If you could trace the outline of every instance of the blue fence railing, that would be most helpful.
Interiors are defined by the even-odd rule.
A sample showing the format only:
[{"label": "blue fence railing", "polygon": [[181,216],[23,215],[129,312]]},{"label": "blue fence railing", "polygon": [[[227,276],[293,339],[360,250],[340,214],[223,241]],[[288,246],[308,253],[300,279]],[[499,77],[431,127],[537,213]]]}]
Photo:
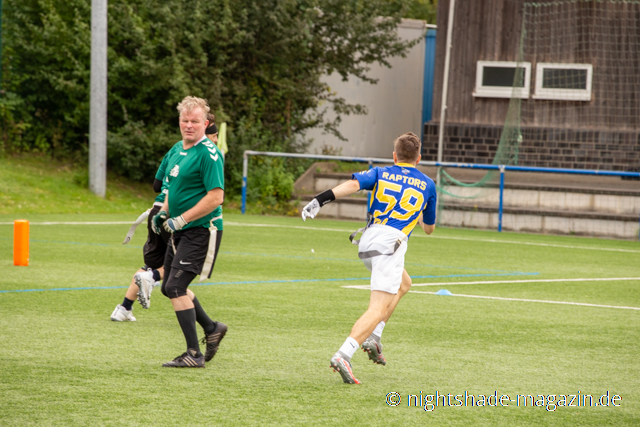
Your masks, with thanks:
[{"label": "blue fence railing", "polygon": [[[419,165],[428,166],[458,168],[488,170],[500,171],[499,203],[498,212],[498,231],[502,231],[502,224],[504,193],[504,176],[506,171],[529,172],[554,173],[581,175],[604,176],[613,176],[635,178],[640,178],[640,172],[629,172],[605,170],[590,170],[534,167],[503,165],[490,165],[466,163],[436,162],[434,161],[420,161]],[[363,163],[368,163],[370,168],[374,163],[393,164],[393,159],[385,158],[341,156],[310,154],[271,152],[252,151],[247,149],[243,156],[242,210],[243,215],[246,211],[246,199],[249,156],[257,156],[280,157],[326,160],[358,162]]]}]

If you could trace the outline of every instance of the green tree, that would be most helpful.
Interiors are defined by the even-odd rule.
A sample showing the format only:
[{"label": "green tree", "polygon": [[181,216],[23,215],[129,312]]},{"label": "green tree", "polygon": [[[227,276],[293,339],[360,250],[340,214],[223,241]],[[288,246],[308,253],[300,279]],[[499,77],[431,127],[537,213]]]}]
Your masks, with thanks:
[{"label": "green tree", "polygon": [[89,106],[88,102],[90,45],[89,2],[82,0],[56,1],[5,1],[3,20],[4,50],[3,61],[8,72],[4,76],[3,87],[7,88],[7,100],[16,94],[22,111],[13,110],[12,119],[24,122],[22,139],[26,145],[32,148],[53,153],[77,150],[87,146],[87,135]]},{"label": "green tree", "polygon": [[409,0],[406,4],[403,14],[404,18],[420,19],[425,21],[429,24],[437,24],[437,0]]},{"label": "green tree", "polygon": [[[226,162],[227,187],[236,191],[240,189],[239,170],[244,149],[298,151],[304,147],[304,131],[311,127],[323,127],[326,131],[336,133],[340,115],[364,112],[363,106],[348,104],[319,80],[322,74],[337,72],[345,79],[352,75],[371,82],[366,73],[373,62],[388,65],[387,58],[404,54],[412,43],[403,41],[396,35],[396,27],[409,2],[402,0],[197,0],[189,1],[111,0],[109,4],[109,127],[108,150],[110,167],[125,175],[138,179],[151,179],[162,155],[178,138],[176,105],[185,95],[198,95],[208,99],[220,121],[225,120],[229,123],[230,152]],[[3,32],[5,36],[5,69],[9,69],[10,89],[22,104],[23,139],[29,146],[58,155],[86,155],[89,111],[90,0],[5,0],[6,7]],[[333,122],[327,120],[320,104],[329,106],[339,114]]]}]

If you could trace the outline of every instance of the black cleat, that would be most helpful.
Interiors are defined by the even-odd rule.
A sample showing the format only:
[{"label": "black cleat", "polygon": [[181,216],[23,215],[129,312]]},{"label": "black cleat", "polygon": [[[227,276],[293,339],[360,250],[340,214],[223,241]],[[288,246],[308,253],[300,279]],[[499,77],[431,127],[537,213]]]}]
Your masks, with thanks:
[{"label": "black cleat", "polygon": [[191,368],[205,368],[204,355],[196,356],[196,351],[190,348],[187,352],[177,357],[172,361],[163,364],[162,367]]},{"label": "black cleat", "polygon": [[212,334],[205,335],[205,336],[201,341],[202,344],[206,344],[206,349],[204,357],[204,362],[209,362],[214,357],[218,350],[219,345],[226,333],[228,328],[227,326],[221,322],[216,322],[216,328]]}]

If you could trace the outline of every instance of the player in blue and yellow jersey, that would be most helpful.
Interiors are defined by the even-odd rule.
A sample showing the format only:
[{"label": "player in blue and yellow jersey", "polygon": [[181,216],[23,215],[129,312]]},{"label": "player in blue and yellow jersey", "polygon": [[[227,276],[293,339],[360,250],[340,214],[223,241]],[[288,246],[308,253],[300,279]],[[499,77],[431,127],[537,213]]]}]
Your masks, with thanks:
[{"label": "player in blue and yellow jersey", "polygon": [[336,199],[350,195],[360,190],[372,190],[368,211],[369,221],[358,244],[360,258],[371,272],[371,293],[369,307],[354,325],[348,338],[331,359],[331,367],[340,373],[345,383],[359,384],[352,371],[351,358],[360,345],[374,363],[386,365],[380,340],[383,328],[400,300],[411,286],[411,279],[404,268],[404,257],[407,250],[408,239],[417,224],[429,235],[435,230],[436,208],[436,190],[433,180],[415,168],[420,159],[421,142],[415,134],[407,133],[400,136],[394,142],[394,166],[373,168],[353,175],[351,180],[317,195],[302,211],[302,219],[314,218],[322,206]]}]

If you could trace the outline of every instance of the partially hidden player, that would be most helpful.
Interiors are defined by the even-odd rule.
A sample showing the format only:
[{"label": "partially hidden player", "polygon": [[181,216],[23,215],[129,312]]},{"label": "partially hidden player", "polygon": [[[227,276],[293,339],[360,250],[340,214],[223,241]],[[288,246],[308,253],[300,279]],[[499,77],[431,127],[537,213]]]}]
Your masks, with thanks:
[{"label": "partially hidden player", "polygon": [[[152,229],[160,235],[162,228],[172,233],[164,260],[164,275],[161,290],[170,299],[186,341],[186,352],[162,366],[167,367],[205,367],[205,361],[210,361],[216,353],[220,342],[226,333],[228,327],[220,322],[212,321],[188,287],[199,273],[202,279],[210,277],[217,255],[222,235],[222,203],[224,199],[224,184],[223,161],[221,152],[205,135],[205,130],[208,126],[207,114],[210,108],[204,99],[188,96],[178,104],[180,129],[183,139],[174,146],[176,150],[168,160],[165,177],[168,182],[168,191],[162,210],[152,218]],[[197,338],[196,321],[205,330],[206,354],[201,353]]]},{"label": "partially hidden player", "polygon": [[208,139],[212,142],[217,145],[218,139],[218,129],[215,123],[215,116],[212,112],[207,114],[208,125],[206,129],[205,130],[205,134]]},{"label": "partially hidden player", "polygon": [[358,256],[371,272],[371,289],[369,307],[353,326],[350,335],[330,360],[330,367],[341,374],[343,381],[350,384],[360,384],[352,372],[351,359],[360,345],[374,363],[385,365],[387,361],[382,354],[381,336],[383,329],[403,295],[407,293],[413,282],[404,268],[404,257],[407,250],[408,239],[417,223],[428,235],[434,231],[436,216],[436,189],[433,180],[418,170],[416,166],[420,160],[421,141],[414,133],[407,133],[400,136],[394,141],[393,166],[372,168],[352,175],[352,179],[318,195],[302,209],[302,219],[314,218],[324,205],[336,199],[348,196],[360,190],[372,190],[368,212],[369,220],[358,243]]},{"label": "partially hidden player", "polygon": [[143,258],[145,265],[134,274],[127,290],[122,304],[118,304],[111,315],[111,321],[137,321],[132,312],[136,297],[144,309],[150,308],[150,297],[152,289],[162,280],[164,269],[163,264],[170,233],[163,229],[159,235],[152,231],[152,219],[160,210],[163,205],[167,190],[167,186],[163,185],[166,165],[168,158],[171,154],[170,150],[164,157],[154,179],[153,188],[158,194],[151,209],[146,212],[136,221],[127,235],[123,244],[129,243],[136,226],[146,215],[148,236],[143,248]]}]

